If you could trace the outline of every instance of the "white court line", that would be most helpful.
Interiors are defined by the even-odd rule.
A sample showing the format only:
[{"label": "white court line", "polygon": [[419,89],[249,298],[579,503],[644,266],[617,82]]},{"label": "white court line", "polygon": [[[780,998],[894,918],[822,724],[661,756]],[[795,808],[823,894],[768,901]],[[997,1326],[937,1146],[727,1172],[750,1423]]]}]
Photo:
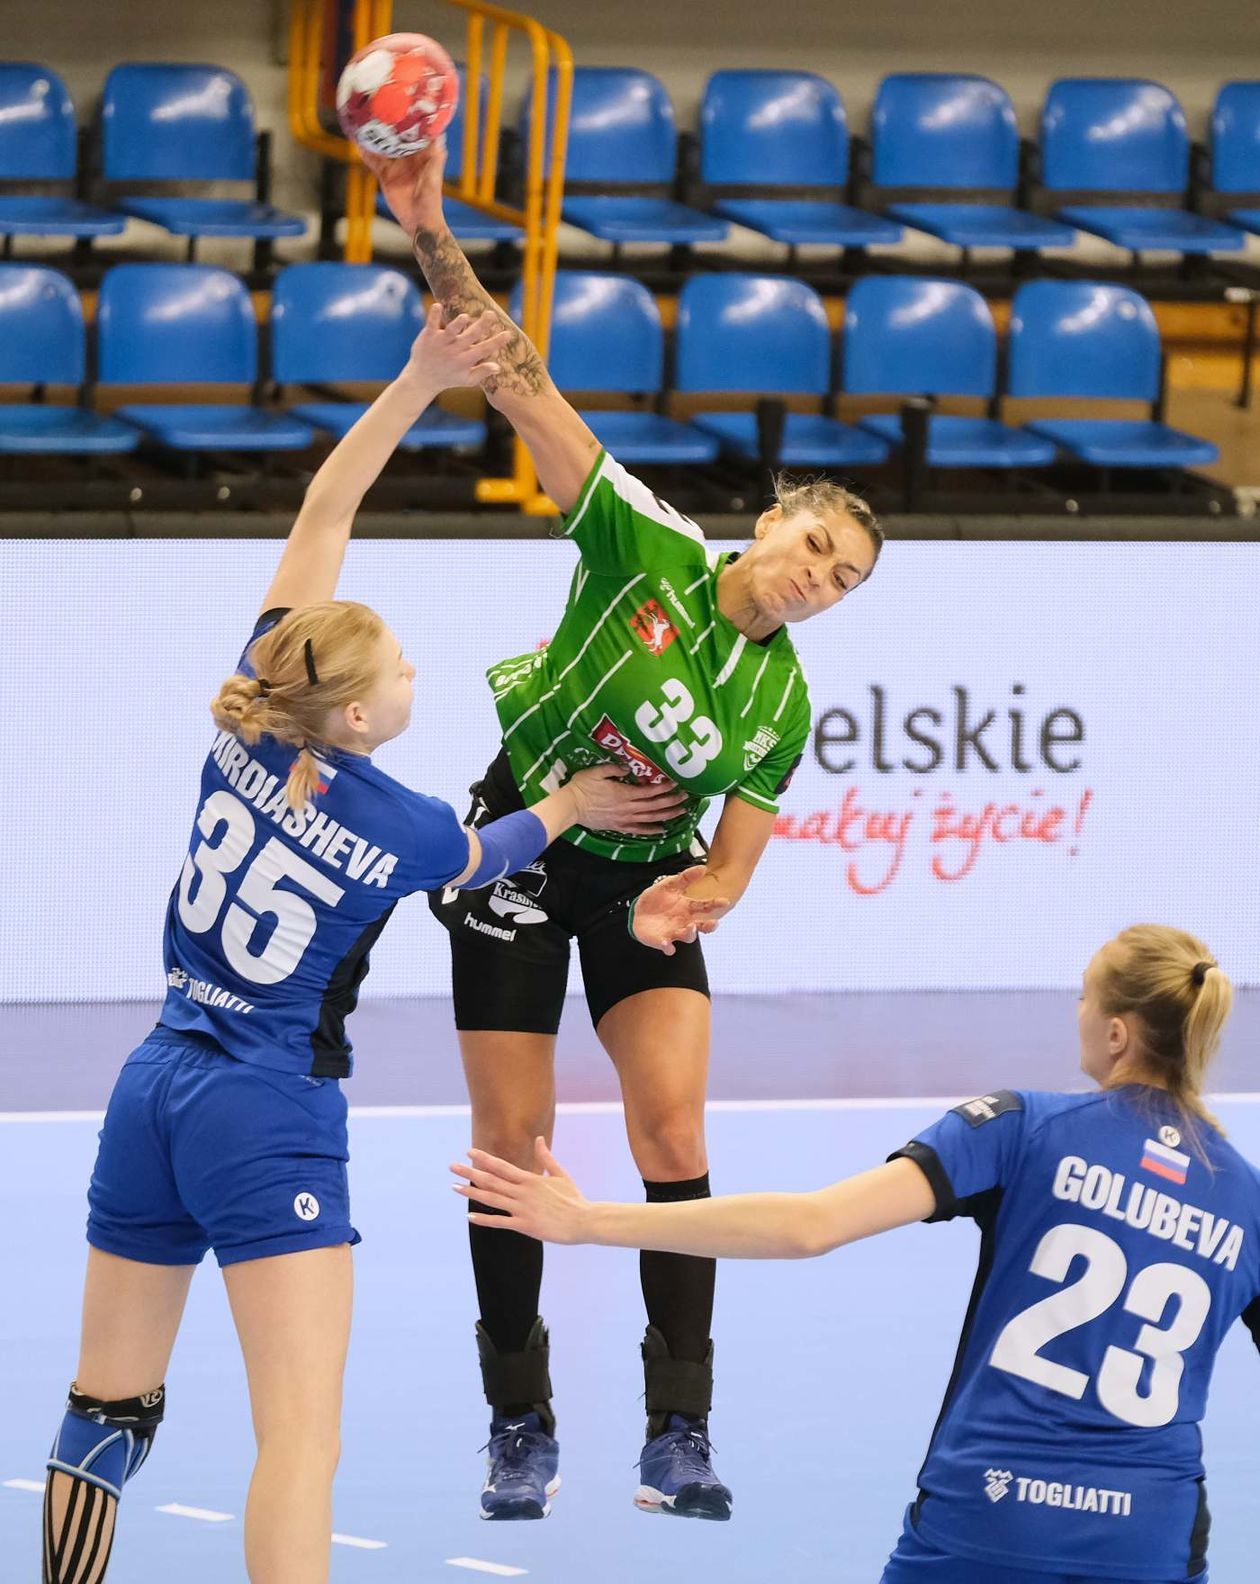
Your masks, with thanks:
[{"label": "white court line", "polygon": [[172,1503],[156,1507],[156,1511],[176,1516],[214,1523],[232,1521],[236,1515],[227,1513],[193,1507],[177,1503]]},{"label": "white court line", "polygon": [[333,1533],[331,1537],[333,1543],[368,1550],[388,1548],[386,1542],[345,1535],[338,1533]]},{"label": "white court line", "polygon": [[45,1489],[45,1481],[36,1481],[19,1478],[3,1481],[5,1487],[34,1493],[43,1494]]},{"label": "white court line", "polygon": [[459,1567],[494,1575],[507,1577],[524,1576],[528,1571],[522,1568],[466,1557],[447,1559],[447,1565]]},{"label": "white court line", "polygon": [[[782,1111],[823,1112],[901,1110],[947,1108],[973,1096],[974,1090],[964,1094],[925,1096],[779,1098],[708,1101],[706,1111],[714,1113],[764,1113]],[[350,1106],[349,1116],[362,1119],[401,1118],[469,1117],[472,1109],[466,1104]],[[0,1124],[19,1123],[102,1122],[105,1113],[99,1111],[0,1111]],[[622,1115],[622,1102],[606,1101],[602,1102],[560,1102],[555,1109],[559,1115]],[[1211,1104],[1260,1104],[1260,1091],[1209,1093],[1204,1098]]]}]

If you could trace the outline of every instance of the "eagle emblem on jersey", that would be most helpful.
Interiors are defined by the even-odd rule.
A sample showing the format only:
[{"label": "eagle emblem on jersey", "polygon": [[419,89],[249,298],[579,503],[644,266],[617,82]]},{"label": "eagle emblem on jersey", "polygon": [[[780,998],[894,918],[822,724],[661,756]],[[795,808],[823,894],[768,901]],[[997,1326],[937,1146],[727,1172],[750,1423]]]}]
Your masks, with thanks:
[{"label": "eagle emblem on jersey", "polygon": [[769,727],[760,727],[751,740],[745,742],[743,766],[746,772],[750,771],[779,743],[780,735]]},{"label": "eagle emblem on jersey", "polygon": [[663,607],[655,598],[649,598],[635,612],[629,622],[631,630],[653,656],[660,656],[679,635]]}]

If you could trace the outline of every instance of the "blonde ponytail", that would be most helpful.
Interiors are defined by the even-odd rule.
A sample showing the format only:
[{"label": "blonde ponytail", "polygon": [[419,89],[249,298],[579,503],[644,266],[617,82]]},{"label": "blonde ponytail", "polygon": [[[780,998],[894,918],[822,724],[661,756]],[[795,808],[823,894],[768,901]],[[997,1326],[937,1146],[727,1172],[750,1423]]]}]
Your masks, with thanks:
[{"label": "blonde ponytail", "polygon": [[1098,973],[1098,1002],[1105,1016],[1133,1016],[1138,1026],[1141,1064],[1178,1104],[1193,1136],[1196,1119],[1223,1131],[1201,1098],[1209,1066],[1216,1054],[1234,997],[1231,983],[1203,942],[1186,932],[1165,926],[1137,925],[1123,931],[1107,946]]},{"label": "blonde ponytail", "polygon": [[287,802],[299,810],[313,801],[322,780],[316,750],[322,745],[331,713],[368,694],[377,680],[379,639],[385,629],[380,617],[366,605],[348,601],[329,601],[292,611],[252,645],[249,658],[257,676],[237,672],[225,680],[210,707],[216,725],[251,746],[264,735],[299,749],[286,784]]}]

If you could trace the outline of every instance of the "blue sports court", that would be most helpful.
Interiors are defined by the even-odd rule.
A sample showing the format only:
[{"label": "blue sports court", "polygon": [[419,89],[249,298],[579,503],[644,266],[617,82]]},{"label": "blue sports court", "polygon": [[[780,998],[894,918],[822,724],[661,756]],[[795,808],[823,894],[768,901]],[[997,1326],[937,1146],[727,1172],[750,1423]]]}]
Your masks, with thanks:
[{"label": "blue sports court", "polygon": [[[370,1002],[360,1015],[363,1076],[350,1082],[352,1194],[363,1245],[356,1252],[356,1313],[347,1378],[343,1457],[336,1487],[334,1581],[457,1580],[470,1574],[562,1584],[637,1584],[657,1570],[707,1570],[731,1584],[781,1579],[871,1584],[895,1541],[946,1382],[974,1273],[978,1238],[970,1223],[906,1228],[812,1262],[724,1262],[718,1277],[715,1465],[736,1494],[730,1525],[696,1524],[638,1513],[631,1504],[641,1428],[641,1304],[635,1255],[612,1249],[548,1249],[543,1299],[551,1326],[563,1486],[545,1523],[487,1525],[475,1513],[485,1423],[472,1340],[472,1285],[461,1213],[444,1169],[467,1145],[454,1042],[440,1008],[387,1009]],[[810,1188],[877,1162],[960,1097],[999,1082],[1021,1040],[1021,1084],[1052,1086],[1073,1061],[1073,1002],[1068,996],[898,997],[856,998],[727,998],[717,1006],[709,1148],[716,1191]],[[17,1579],[36,1569],[42,1465],[76,1347],[84,1202],[99,1120],[89,1112],[9,1109],[43,1098],[6,1068],[0,1139],[0,1194],[10,1210],[2,1332],[13,1402],[0,1470],[0,1543]],[[252,1446],[242,1367],[218,1275],[209,1259],[197,1275],[169,1376],[169,1410],[150,1460],[126,1491],[113,1565],[121,1579],[175,1576],[199,1584],[240,1577],[240,1519]],[[1252,1439],[1255,1351],[1239,1326],[1220,1356],[1205,1432],[1214,1580],[1246,1581],[1255,1547]],[[561,1039],[561,1084],[588,1097],[562,1105],[555,1150],[590,1197],[629,1198],[639,1193],[607,1067],[572,1002]],[[1244,1153],[1260,1154],[1260,1094],[1244,1089],[1260,1026],[1256,994],[1241,995],[1219,1069],[1232,1094],[1216,1110]],[[18,1042],[62,1020],[47,1012],[5,1017]],[[917,1061],[926,1096],[897,1092],[891,1078]],[[764,1092],[766,1063],[772,1055],[781,1093]],[[105,1027],[141,1018],[103,1008]],[[99,1105],[99,1090],[83,1081],[81,1098]],[[968,1027],[985,1034],[962,1049]]]}]

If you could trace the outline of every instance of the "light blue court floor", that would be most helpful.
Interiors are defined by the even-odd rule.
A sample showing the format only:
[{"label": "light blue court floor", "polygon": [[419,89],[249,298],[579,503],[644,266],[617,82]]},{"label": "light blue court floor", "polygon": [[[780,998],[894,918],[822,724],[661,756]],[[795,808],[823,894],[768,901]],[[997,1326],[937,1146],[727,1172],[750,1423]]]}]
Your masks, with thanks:
[{"label": "light blue court floor", "polygon": [[[361,1113],[352,1120],[354,1216],[365,1238],[357,1258],[356,1321],[347,1381],[344,1451],[337,1485],[333,1579],[339,1584],[454,1584],[475,1578],[525,1578],[532,1584],[626,1584],[700,1577],[708,1584],[874,1584],[896,1535],[946,1382],[974,1270],[977,1234],[969,1224],[911,1228],[810,1263],[727,1263],[718,1273],[717,1388],[712,1424],[719,1471],[735,1490],[735,1518],[724,1526],[640,1515],[631,1505],[642,1426],[637,1345],[644,1326],[634,1254],[602,1249],[549,1250],[543,1309],[551,1325],[564,1485],[547,1522],[490,1526],[475,1516],[486,1421],[478,1390],[462,1203],[448,1190],[445,1164],[463,1149],[468,1121],[444,1108],[421,1114]],[[0,1262],[0,1351],[5,1409],[0,1434],[0,1579],[18,1584],[37,1578],[41,1469],[74,1364],[82,1263],[83,1193],[94,1153],[96,1122],[67,1119],[0,1121],[0,1196],[6,1219]],[[125,1496],[110,1579],[219,1584],[244,1579],[240,1521],[252,1451],[244,1379],[217,1271],[211,1262],[199,1273],[168,1380],[169,1412],[152,1457]],[[710,1137],[714,1182],[722,1190],[811,1187],[879,1160],[942,1109],[940,1103],[715,1109]],[[1254,1584],[1260,1535],[1256,1433],[1260,1359],[1239,1327],[1221,1356],[1206,1433],[1214,1584]],[[593,1197],[631,1197],[637,1188],[617,1114],[591,1107],[561,1116],[556,1150]],[[1260,1103],[1222,1103],[1221,1119],[1245,1153],[1260,1159]]]}]

